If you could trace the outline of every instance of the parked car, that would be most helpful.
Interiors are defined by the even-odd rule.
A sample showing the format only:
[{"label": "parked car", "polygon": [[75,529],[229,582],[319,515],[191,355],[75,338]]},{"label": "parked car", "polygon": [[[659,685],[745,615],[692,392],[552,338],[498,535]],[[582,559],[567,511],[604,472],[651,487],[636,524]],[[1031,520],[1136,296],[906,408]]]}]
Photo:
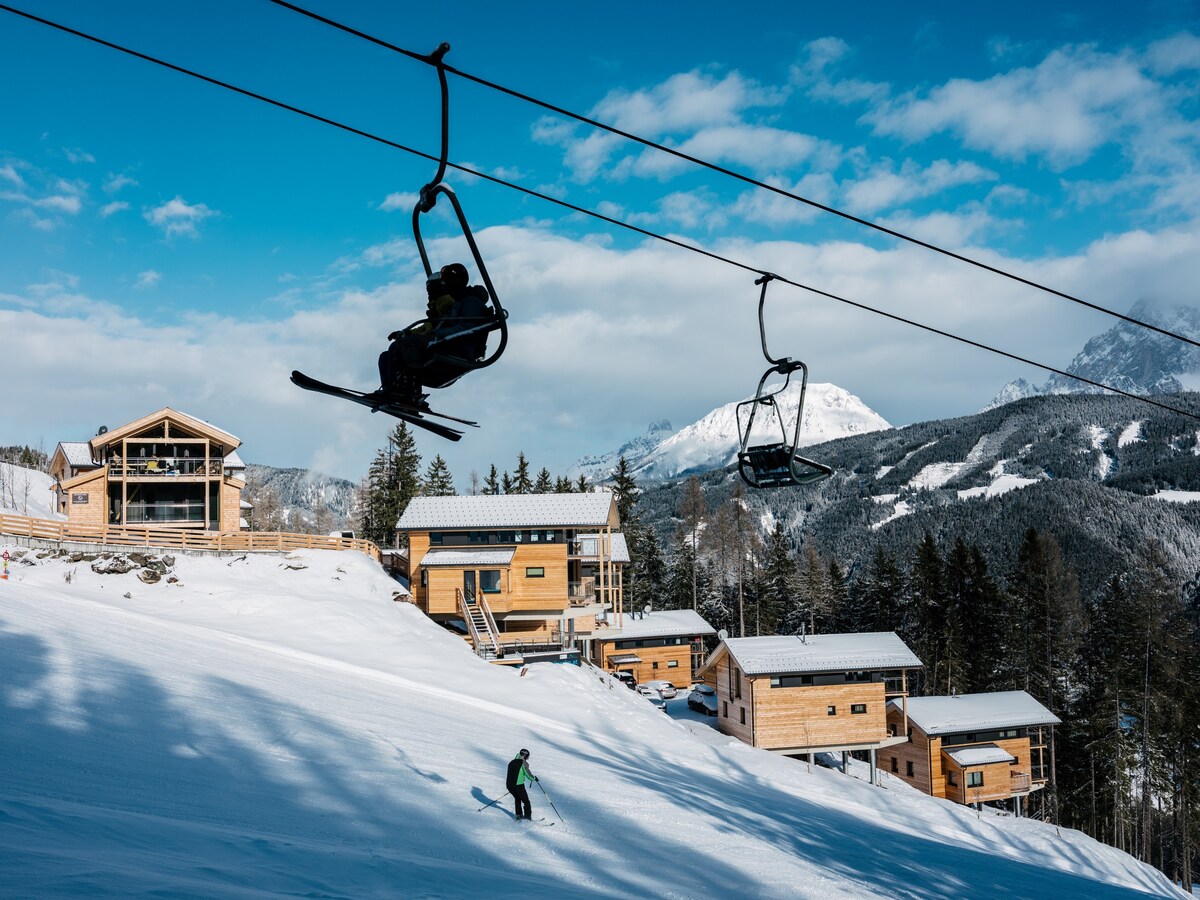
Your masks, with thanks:
[{"label": "parked car", "polygon": [[665,713],[667,712],[666,703],[656,692],[651,692],[651,694],[643,694],[649,703]]},{"label": "parked car", "polygon": [[707,715],[716,716],[718,711],[716,692],[712,686],[705,684],[699,684],[693,686],[687,697],[687,701],[689,708]]},{"label": "parked car", "polygon": [[674,698],[678,691],[670,681],[662,680],[651,680],[643,683],[643,686],[651,688],[657,691],[660,697],[665,700]]},{"label": "parked car", "polygon": [[632,672],[624,671],[618,671],[611,673],[612,677],[629,688],[636,690],[637,684],[635,677]]}]

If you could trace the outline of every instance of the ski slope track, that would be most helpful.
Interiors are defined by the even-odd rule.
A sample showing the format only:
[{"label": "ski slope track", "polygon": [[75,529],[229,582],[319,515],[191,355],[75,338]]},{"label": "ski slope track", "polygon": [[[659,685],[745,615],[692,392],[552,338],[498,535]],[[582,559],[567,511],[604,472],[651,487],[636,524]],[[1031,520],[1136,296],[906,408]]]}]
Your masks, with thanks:
[{"label": "ski slope track", "polygon": [[[25,552],[0,589],[0,895],[28,897],[122,897],[151,894],[186,897],[708,897],[1097,898],[1182,896],[1155,870],[1076,832],[933,800],[886,776],[872,788],[860,764],[848,775],[759,752],[721,735],[672,700],[672,719],[592,670],[542,664],[520,672],[488,665],[407,603],[391,601],[393,583],[365,555],[327,551],[240,557],[176,557],[177,584],[144,584],[133,575],[96,574],[89,564]],[[516,824],[507,800],[481,812],[478,808],[503,794],[505,764],[521,746],[563,817],[553,829]],[[557,818],[535,785],[534,815]]]}]

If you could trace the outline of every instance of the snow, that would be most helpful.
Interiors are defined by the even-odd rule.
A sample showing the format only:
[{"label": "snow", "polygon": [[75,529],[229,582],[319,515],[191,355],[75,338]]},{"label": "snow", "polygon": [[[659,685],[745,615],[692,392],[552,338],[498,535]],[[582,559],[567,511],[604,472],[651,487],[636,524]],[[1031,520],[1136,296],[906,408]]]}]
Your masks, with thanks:
[{"label": "snow", "polygon": [[[1060,720],[1024,690],[947,696],[910,697],[907,701],[907,716],[928,735],[993,730],[1043,724],[1058,724]],[[899,704],[894,699],[891,703],[899,708]]]},{"label": "snow", "polygon": [[956,750],[947,750],[943,751],[961,767],[965,767],[1010,762],[1015,758],[996,744],[985,744]]},{"label": "snow", "polygon": [[597,637],[606,640],[675,636],[712,635],[717,631],[697,612],[690,610],[658,610],[643,614],[624,613],[621,618],[621,627],[616,627],[616,614],[611,612],[606,615],[613,627],[605,628],[597,632]]},{"label": "snow", "polygon": [[55,482],[51,475],[5,462],[0,462],[0,512],[30,517],[63,521],[67,517],[56,511],[53,489]]},{"label": "snow", "polygon": [[894,466],[881,466],[874,476],[876,480],[882,479],[885,476],[895,468]]},{"label": "snow", "polygon": [[1193,454],[1200,456],[1200,430],[1197,430],[1196,435],[1196,443],[1192,449]]},{"label": "snow", "polygon": [[579,526],[603,527],[608,524],[614,495],[606,490],[586,493],[560,493],[418,497],[411,500],[396,525],[401,530],[540,528]]},{"label": "snow", "polygon": [[[904,642],[893,632],[871,632],[873,633],[819,634],[805,636],[771,636],[728,638],[722,643],[746,675],[814,673],[819,672],[845,672],[882,669],[917,668],[922,663]],[[719,646],[710,656],[705,665],[711,665],[721,651]]]},{"label": "snow", "polygon": [[959,463],[941,462],[927,465],[910,481],[908,486],[917,489],[938,489],[959,475],[962,470],[968,466],[964,461]]},{"label": "snow", "polygon": [[[1092,448],[1099,453],[1096,472],[1098,479],[1102,481],[1106,479],[1111,472],[1113,464],[1113,460],[1104,449],[1104,443],[1110,436],[1108,431],[1096,425],[1092,425],[1088,428]],[[1124,439],[1124,433],[1121,438]]]},{"label": "snow", "polygon": [[1122,432],[1118,439],[1118,447],[1120,448],[1142,440],[1141,434],[1142,422],[1139,420],[1135,420],[1128,425]]},{"label": "snow", "polygon": [[[520,672],[488,665],[408,603],[391,601],[395,583],[361,553],[307,550],[296,554],[176,558],[177,584],[144,585],[133,575],[98,575],[85,562],[16,559],[0,591],[0,879],[6,896],[103,896],[574,897],[1071,897],[1180,896],[1163,875],[1072,830],[932,800],[885,776],[884,787],[746,747],[669,701],[670,716],[591,669],[541,664]],[[517,826],[504,803],[478,811],[503,793],[504,766],[519,746],[531,749],[531,767],[542,779],[533,795],[535,815],[563,815],[556,827]]]},{"label": "snow", "polygon": [[[910,514],[913,512],[913,506],[907,501],[901,501],[895,504],[892,515],[876,523],[871,524],[870,529],[874,531],[886,524],[897,519]],[[888,495],[893,497],[899,495]]]},{"label": "snow", "polygon": [[[735,463],[740,445],[740,435],[736,401],[719,407],[660,443],[635,465],[634,474],[641,479],[659,479],[674,478],[692,471],[716,469]],[[809,383],[798,446],[809,446],[844,437],[889,429],[890,424],[867,406],[861,399],[836,385],[819,383]],[[773,443],[793,437],[800,389],[798,382],[794,382],[775,399],[783,413],[784,429],[769,409],[760,409],[756,419],[751,444]],[[743,421],[750,410],[743,410]]]},{"label": "snow", "polygon": [[958,497],[962,500],[978,497],[992,498],[1036,483],[1039,479],[1033,479],[1006,473],[1005,468],[1008,460],[1001,460],[996,463],[989,472],[992,477],[991,483],[987,485],[958,491]]},{"label": "snow", "polygon": [[477,565],[488,566],[505,566],[510,565],[515,552],[512,548],[500,550],[470,549],[459,550],[439,549],[428,550],[418,564],[424,567]]},{"label": "snow", "polygon": [[1161,490],[1150,496],[1157,499],[1177,503],[1183,503],[1200,502],[1200,492],[1176,490]]}]

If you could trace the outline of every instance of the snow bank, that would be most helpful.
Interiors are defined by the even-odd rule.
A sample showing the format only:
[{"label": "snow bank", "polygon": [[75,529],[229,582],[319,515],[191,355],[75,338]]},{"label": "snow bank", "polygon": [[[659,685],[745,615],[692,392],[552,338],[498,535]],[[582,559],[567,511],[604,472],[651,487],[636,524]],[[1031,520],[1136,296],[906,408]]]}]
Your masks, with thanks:
[{"label": "snow bank", "polygon": [[45,473],[0,461],[0,512],[45,519],[65,520],[66,516],[60,514],[55,510],[53,493],[54,479]]},{"label": "snow bank", "polygon": [[[545,665],[518,672],[488,665],[406,603],[392,601],[394,583],[361,554],[313,551],[280,556],[175,558],[175,584],[144,585],[133,575],[100,575],[84,560],[20,557],[0,592],[0,885],[15,896],[260,896],[282,894],[367,897],[565,896],[780,897],[1082,897],[1173,896],[1174,889],[1155,871],[1078,833],[934,801],[885,776],[883,787],[748,748],[698,722],[674,720],[592,670]],[[478,811],[503,793],[504,765],[520,746],[532,750],[531,766],[565,820],[551,827],[515,824],[505,803]],[[554,816],[544,793],[534,788],[534,814]]]}]

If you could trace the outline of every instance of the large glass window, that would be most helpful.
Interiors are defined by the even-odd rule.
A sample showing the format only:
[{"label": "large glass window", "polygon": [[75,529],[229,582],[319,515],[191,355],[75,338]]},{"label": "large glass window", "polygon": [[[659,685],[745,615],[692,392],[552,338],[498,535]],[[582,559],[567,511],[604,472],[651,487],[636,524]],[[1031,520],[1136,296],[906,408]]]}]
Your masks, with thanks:
[{"label": "large glass window", "polygon": [[967,773],[966,786],[969,788],[978,787],[982,787],[984,783],[983,775],[983,771],[972,771]]},{"label": "large glass window", "polygon": [[501,589],[501,574],[500,570],[484,570],[479,572],[480,584],[480,588],[483,593],[499,593]]}]

